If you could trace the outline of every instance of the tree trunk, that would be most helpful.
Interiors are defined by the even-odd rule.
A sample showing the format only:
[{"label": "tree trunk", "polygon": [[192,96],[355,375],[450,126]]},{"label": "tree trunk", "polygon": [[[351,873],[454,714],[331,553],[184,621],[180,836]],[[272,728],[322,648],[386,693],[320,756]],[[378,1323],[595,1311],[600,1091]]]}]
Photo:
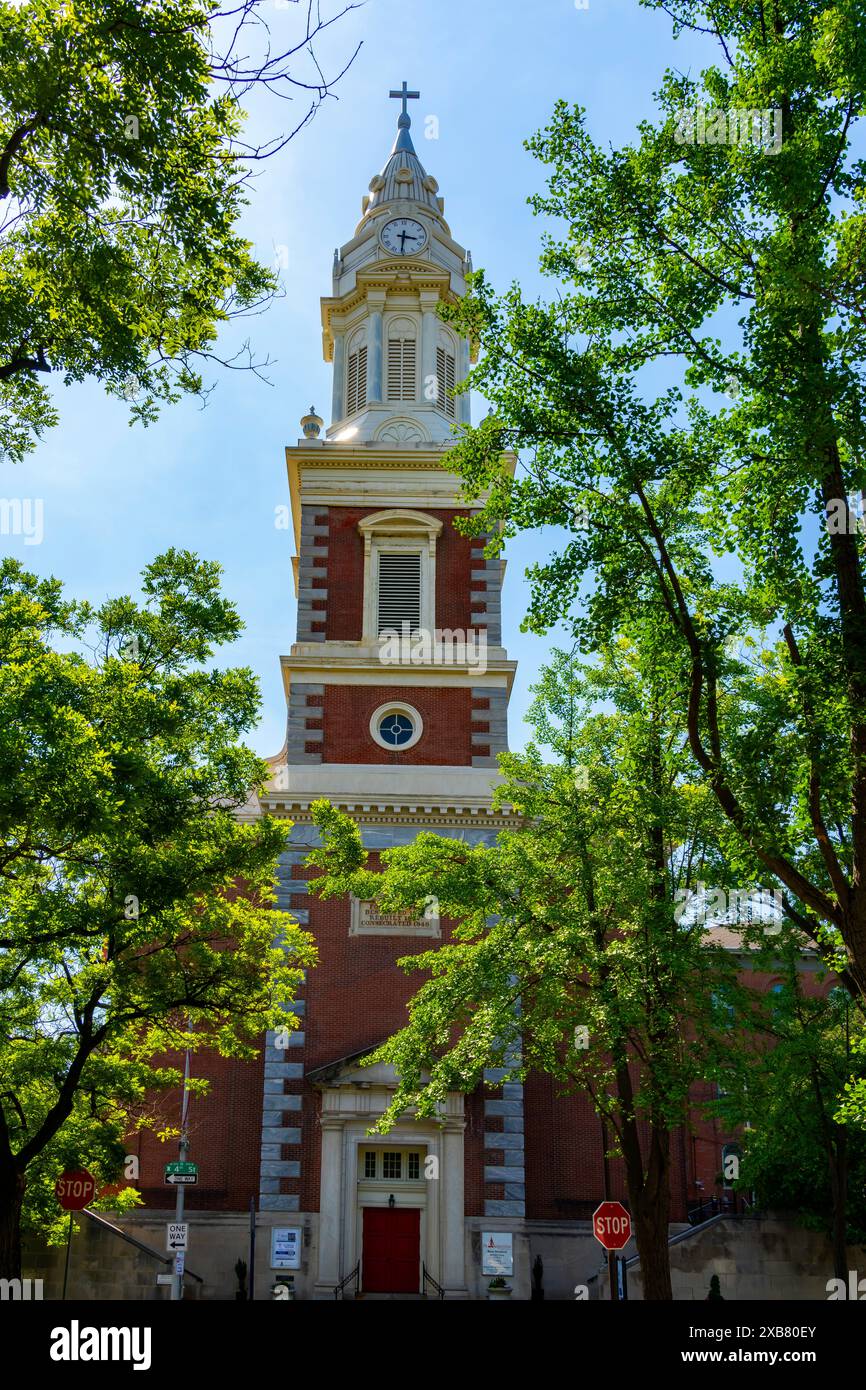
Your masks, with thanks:
[{"label": "tree trunk", "polygon": [[617,1068],[617,1086],[623,1106],[623,1122],[621,1128],[621,1147],[626,1169],[627,1186],[643,1281],[644,1301],[672,1301],[669,1249],[670,1175],[670,1131],[661,1123],[650,1121],[650,1137],[648,1163],[644,1166],[639,1130],[634,1114],[632,1084],[627,1065],[621,1063]]},{"label": "tree trunk", "polygon": [[632,1165],[626,1162],[629,1193],[643,1281],[644,1301],[672,1301],[669,1247],[670,1192],[669,1131],[652,1127],[650,1145],[650,1160],[645,1174],[641,1169],[638,1182],[632,1181]]},{"label": "tree trunk", "polygon": [[0,1278],[21,1278],[21,1212],[26,1181],[24,1173],[14,1165],[6,1164],[0,1167]]},{"label": "tree trunk", "polygon": [[632,1205],[636,1240],[638,1247],[643,1285],[644,1301],[673,1301],[669,1251],[668,1212],[660,1213],[656,1204],[641,1203],[636,1207],[634,1199],[630,1197]]},{"label": "tree trunk", "polygon": [[828,1147],[828,1157],[833,1208],[832,1215],[832,1238],[834,1271],[835,1277],[843,1280],[846,1288],[848,1287],[848,1265],[846,1236],[847,1222],[847,1136],[843,1126],[834,1125],[836,1143]]}]

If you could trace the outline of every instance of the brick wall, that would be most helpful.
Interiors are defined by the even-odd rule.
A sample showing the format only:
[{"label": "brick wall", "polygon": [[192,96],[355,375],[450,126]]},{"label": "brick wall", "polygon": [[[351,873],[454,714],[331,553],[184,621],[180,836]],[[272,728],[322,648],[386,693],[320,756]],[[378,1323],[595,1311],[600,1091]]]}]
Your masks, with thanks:
[{"label": "brick wall", "polygon": [[[246,1062],[222,1057],[209,1049],[191,1057],[191,1075],[207,1077],[211,1084],[207,1097],[189,1099],[190,1160],[199,1164],[199,1183],[186,1188],[185,1203],[190,1210],[242,1211],[248,1207],[250,1197],[257,1193],[261,1136],[263,1057]],[[139,1155],[141,1179],[138,1185],[147,1206],[174,1209],[176,1189],[163,1181],[165,1163],[177,1159],[177,1139],[161,1143],[151,1131],[141,1131],[129,1140],[128,1153]],[[180,1090],[159,1095],[153,1103],[168,1124],[178,1126],[180,1113]],[[184,1057],[167,1053],[162,1063],[183,1070]]]},{"label": "brick wall", "polygon": [[[307,898],[311,928],[319,949],[319,964],[308,973],[305,992],[306,1014],[304,1072],[375,1047],[406,1022],[405,1006],[425,977],[421,973],[410,976],[396,966],[397,958],[419,954],[440,943],[430,937],[349,935],[350,902],[333,899],[321,902],[314,897]],[[320,1157],[319,1092],[303,1083],[304,1123],[302,1141],[300,1194],[302,1210],[318,1210]],[[369,868],[378,868],[378,855],[370,854]],[[442,923],[443,939],[448,939],[448,924]],[[298,877],[310,877],[310,871],[298,869]]]},{"label": "brick wall", "polygon": [[[443,629],[467,629],[486,625],[486,608],[489,601],[498,621],[499,604],[498,583],[499,561],[488,574],[481,552],[483,541],[473,541],[457,534],[453,524],[456,517],[468,514],[466,509],[424,509],[424,514],[443,522],[443,529],[436,546],[436,626]],[[327,615],[321,619],[326,640],[359,641],[362,636],[363,611],[364,544],[357,528],[360,520],[383,509],[332,507],[328,509],[327,555],[321,543],[317,548],[317,563],[326,569]],[[484,579],[474,580],[473,575],[484,570]]]},{"label": "brick wall", "polygon": [[[445,688],[384,686],[325,685],[324,690],[324,729],[322,762],[327,763],[472,766],[474,751],[472,733],[472,691],[467,688]],[[419,710],[425,729],[418,743],[406,751],[382,749],[372,738],[369,728],[371,715],[378,706],[391,699],[404,701]]]},{"label": "brick wall", "polygon": [[484,1212],[485,1184],[484,1179],[485,1154],[484,1149],[484,1130],[492,1128],[489,1122],[485,1122],[484,1097],[480,1088],[465,1098],[464,1165],[464,1208],[466,1216],[482,1216]]},{"label": "brick wall", "polygon": [[[527,1078],[524,1090],[525,1119],[526,1215],[528,1219],[553,1220],[587,1220],[604,1196],[604,1171],[601,1123],[587,1097],[581,1094],[561,1095],[559,1082],[546,1075],[534,1073]],[[686,1220],[685,1167],[687,1152],[683,1135],[677,1131],[671,1138],[671,1222]],[[624,1164],[621,1159],[610,1158],[610,1197],[628,1203]],[[614,1135],[608,1126],[608,1148],[613,1148]],[[648,1138],[646,1126],[641,1124],[643,1142]]]}]

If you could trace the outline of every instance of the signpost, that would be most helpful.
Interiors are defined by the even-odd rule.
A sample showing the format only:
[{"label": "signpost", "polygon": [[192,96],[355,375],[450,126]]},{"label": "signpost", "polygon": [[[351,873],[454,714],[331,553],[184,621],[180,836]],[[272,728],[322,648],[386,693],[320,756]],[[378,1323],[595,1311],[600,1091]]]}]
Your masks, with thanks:
[{"label": "signpost", "polygon": [[612,1301],[619,1301],[620,1295],[617,1268],[616,1252],[622,1250],[631,1238],[632,1232],[630,1215],[621,1202],[608,1200],[601,1203],[594,1213],[592,1221],[593,1231],[596,1238],[608,1252],[609,1277]]},{"label": "signpost", "polygon": [[[190,1052],[188,1047],[185,1054],[184,1078],[181,1102],[181,1119],[177,1161],[166,1165],[165,1177],[167,1182],[171,1182],[173,1173],[179,1180],[173,1180],[176,1190],[174,1229],[183,1231],[183,1243],[170,1243],[171,1225],[168,1229],[169,1235],[168,1253],[187,1249],[187,1225],[183,1221],[185,1209],[185,1189],[191,1172],[194,1182],[198,1171],[197,1166],[188,1160],[189,1142],[188,1121],[190,1065]],[[184,1285],[184,1262],[176,1259],[171,1294],[171,1301],[182,1301]],[[187,1031],[191,1028],[187,1018]]]},{"label": "signpost", "polygon": [[62,1297],[66,1299],[73,1224],[73,1212],[84,1209],[94,1197],[96,1190],[96,1181],[92,1174],[84,1168],[75,1170],[65,1170],[55,1184],[55,1194],[62,1209],[69,1211],[69,1225]]}]

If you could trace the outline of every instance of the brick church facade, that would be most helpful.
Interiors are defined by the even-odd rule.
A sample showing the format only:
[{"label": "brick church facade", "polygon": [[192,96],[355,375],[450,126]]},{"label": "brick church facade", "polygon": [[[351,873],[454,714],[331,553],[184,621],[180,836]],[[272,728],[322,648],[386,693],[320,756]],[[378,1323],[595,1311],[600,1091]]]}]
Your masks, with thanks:
[{"label": "brick church facade", "polygon": [[[306,415],[303,438],[286,450],[296,557],[297,640],[281,662],[289,716],[285,747],[273,760],[268,791],[248,812],[264,810],[293,823],[279,869],[278,901],[313,932],[320,956],[293,1008],[301,1025],[279,1049],[272,1033],[255,1063],[200,1056],[194,1070],[211,1078],[210,1095],[191,1105],[190,1156],[199,1164],[199,1185],[186,1193],[189,1220],[205,1225],[224,1278],[244,1246],[250,1201],[256,1211],[258,1296],[267,1296],[271,1275],[271,1231],[289,1231],[299,1253],[291,1273],[297,1298],[329,1298],[353,1269],[367,1293],[443,1291],[448,1299],[485,1297],[482,1244],[506,1234],[513,1243],[513,1297],[529,1298],[532,1262],[542,1255],[547,1297],[564,1297],[603,1266],[588,1220],[603,1196],[626,1197],[622,1165],[605,1161],[602,1126],[585,1097],[562,1098],[546,1076],[506,1084],[493,1072],[475,1095],[451,1094],[436,1121],[405,1118],[386,1139],[366,1132],[388,1102],[395,1080],[384,1067],[360,1069],[358,1059],[401,1026],[414,984],[394,962],[448,938],[448,924],[432,913],[413,923],[379,917],[369,904],[309,898],[304,856],[313,842],[310,802],[324,796],[356,818],[370,852],[409,842],[423,829],[478,843],[492,840],[505,822],[490,800],[497,755],[507,748],[507,708],[515,667],[501,644],[502,563],[455,529],[455,518],[466,513],[457,479],[442,464],[456,423],[469,420],[469,397],[449,394],[467,373],[472,349],[436,313],[464,293],[470,256],[451,235],[436,181],[425,172],[414,149],[404,93],[396,141],[382,172],[371,180],[355,235],[335,254],[331,294],[322,300],[323,350],[334,371],[331,425]],[[717,1192],[725,1138],[706,1121],[673,1141],[672,1220],[684,1223],[690,1208]],[[166,1149],[145,1133],[138,1141],[147,1207],[172,1207],[175,1193],[161,1181]],[[394,630],[428,633],[427,647],[394,653]]]}]

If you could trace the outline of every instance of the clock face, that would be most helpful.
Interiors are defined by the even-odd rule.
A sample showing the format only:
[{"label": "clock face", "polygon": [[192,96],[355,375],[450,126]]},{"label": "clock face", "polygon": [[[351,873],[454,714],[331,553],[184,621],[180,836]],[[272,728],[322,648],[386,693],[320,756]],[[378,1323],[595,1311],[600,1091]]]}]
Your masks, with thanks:
[{"label": "clock face", "polygon": [[388,222],[381,231],[381,242],[385,248],[395,254],[406,255],[419,251],[426,243],[427,235],[421,223],[414,219],[406,217],[399,217]]}]

